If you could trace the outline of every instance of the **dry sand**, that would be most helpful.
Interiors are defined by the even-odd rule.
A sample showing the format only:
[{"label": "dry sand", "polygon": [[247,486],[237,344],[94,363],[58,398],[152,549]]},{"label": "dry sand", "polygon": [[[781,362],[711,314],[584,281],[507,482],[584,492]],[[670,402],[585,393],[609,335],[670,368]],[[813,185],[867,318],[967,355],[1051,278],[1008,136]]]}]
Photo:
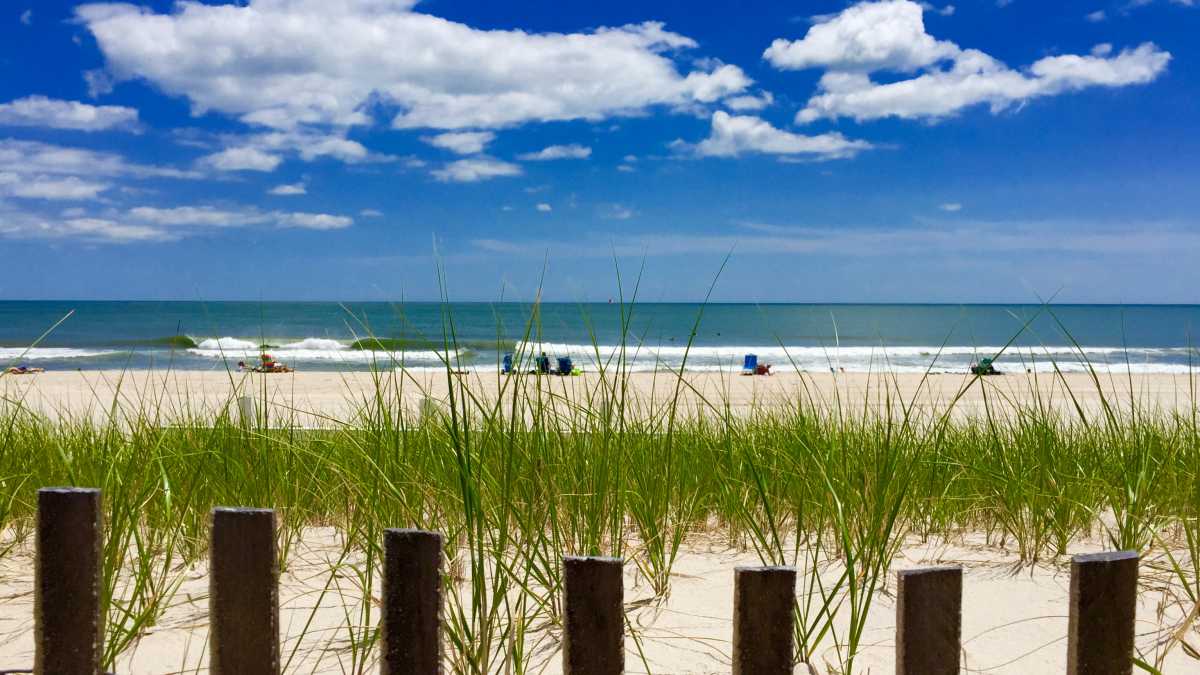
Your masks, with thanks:
[{"label": "dry sand", "polygon": [[[19,406],[55,418],[86,416],[101,420],[116,409],[126,416],[148,414],[169,423],[192,414],[207,417],[248,395],[265,402],[273,423],[311,426],[353,421],[356,412],[373,400],[381,382],[386,399],[416,413],[426,397],[444,405],[451,381],[465,381],[473,395],[486,402],[522,386],[528,393],[539,387],[549,400],[571,407],[600,405],[602,377],[594,373],[574,377],[530,376],[506,377],[491,373],[472,373],[447,377],[445,373],[415,372],[372,374],[364,372],[306,372],[266,375],[212,371],[64,371],[30,375],[0,377],[0,406]],[[678,389],[685,409],[711,414],[727,410],[740,415],[804,401],[840,406],[843,411],[907,407],[942,413],[953,402],[956,415],[981,414],[988,406],[999,412],[1012,406],[1037,404],[1075,415],[1077,403],[1088,415],[1099,413],[1102,398],[1119,411],[1136,404],[1142,411],[1193,413],[1198,382],[1194,376],[1165,374],[1101,375],[1097,382],[1089,374],[1011,374],[981,379],[959,374],[870,374],[790,373],[751,377],[728,373],[687,373],[684,383],[672,372],[628,374],[626,400],[635,401],[638,414],[656,414]]]},{"label": "dry sand", "polygon": [[[951,543],[911,541],[894,563],[894,570],[932,564],[964,565],[963,664],[966,672],[1020,675],[1062,673],[1065,669],[1069,571],[1067,563],[1018,568],[1011,552],[983,545],[969,536]],[[676,565],[669,597],[657,603],[633,564],[626,564],[626,612],[647,661],[644,665],[634,638],[627,635],[627,673],[729,673],[734,566],[761,564],[754,552],[731,549],[719,535],[694,536]],[[348,635],[363,628],[357,625],[362,595],[354,574],[344,567],[332,574],[341,551],[338,535],[329,528],[308,529],[281,581],[281,626],[284,658],[292,660],[285,672],[350,673],[353,660]],[[158,625],[119,660],[117,673],[203,672],[207,656],[207,570],[201,567],[182,571],[184,580],[171,606]],[[0,614],[0,669],[26,667],[32,663],[32,559],[25,549],[0,559],[2,610]],[[1160,643],[1191,606],[1176,602],[1177,589],[1165,585],[1166,576],[1144,561],[1138,612],[1137,647],[1152,664]],[[889,577],[889,589],[877,595],[867,625],[855,673],[888,673],[894,670],[894,577]],[[528,641],[532,673],[561,673],[560,630],[551,628],[533,631]],[[1200,673],[1200,663],[1175,646],[1163,661],[1163,673]],[[839,660],[832,640],[827,640],[813,665],[823,675]],[[844,636],[849,611],[840,612],[837,635]],[[833,567],[822,572],[827,581],[841,572]],[[370,626],[378,621],[377,607],[370,609]],[[1097,545],[1082,544],[1077,552],[1097,550]],[[376,671],[372,653],[366,673]],[[353,555],[346,563],[361,564]]]},{"label": "dry sand", "polygon": [[[375,391],[375,381],[366,373],[302,373],[270,376],[180,371],[170,373],[64,372],[0,378],[0,393],[6,402],[57,418],[87,416],[102,420],[116,406],[126,416],[142,409],[171,415],[186,412],[208,415],[248,392],[269,403],[272,418],[314,425],[348,420]],[[895,569],[931,564],[960,563],[965,566],[963,633],[965,667],[970,673],[1064,673],[1069,577],[1065,561],[1018,569],[1014,552],[986,545],[971,534],[940,544],[910,541],[894,564]],[[626,566],[626,605],[652,673],[729,673],[733,570],[736,565],[760,563],[754,552],[731,548],[723,536],[709,533],[691,538],[676,566],[671,592],[664,602],[648,602],[651,594],[632,563]],[[340,553],[339,536],[330,529],[307,530],[282,581],[284,655],[296,654],[287,672],[347,672],[352,664],[347,634],[357,621],[344,607],[356,608],[363,597],[352,572],[330,573]],[[927,410],[943,411],[971,379],[960,375],[900,375],[828,374],[755,377],[712,373],[689,375],[684,387],[686,405],[700,411],[729,407],[736,415],[795,402],[800,395],[827,402],[840,400],[878,410],[889,405],[887,395]],[[1047,376],[1005,375],[974,384],[957,403],[960,414],[978,413],[985,405],[1040,402],[1071,413],[1074,409],[1067,387],[1086,411],[1098,411],[1101,392],[1112,404],[1191,414],[1193,382],[1184,376],[1154,375],[1105,378],[1098,387],[1087,375]],[[184,581],[162,621],[120,660],[120,673],[196,672],[207,652],[207,571],[201,567],[183,571]],[[26,667],[32,663],[32,558],[26,547],[0,557],[0,669]],[[1176,602],[1180,589],[1146,561],[1139,604],[1138,644],[1153,663],[1156,646],[1193,606]],[[894,641],[894,587],[889,576],[889,591],[878,596],[868,622],[857,672],[892,672]],[[448,390],[447,376],[422,373],[387,378],[389,391],[415,412],[425,397],[444,401]],[[561,400],[588,401],[600,380],[595,374],[569,378],[522,378],[507,385],[537,387]],[[678,384],[673,374],[631,374],[630,392],[649,409],[672,396]],[[531,636],[532,672],[561,673],[558,630],[548,628]],[[463,376],[484,400],[493,400],[506,381],[495,373]],[[1166,658],[1164,673],[1200,672],[1200,663],[1176,647]],[[627,672],[647,672],[632,637],[627,640]],[[838,662],[830,640],[815,663],[819,672],[828,672],[822,661]],[[1098,542],[1083,542],[1078,551],[1098,550]],[[838,620],[843,632],[848,618],[843,611]]]}]

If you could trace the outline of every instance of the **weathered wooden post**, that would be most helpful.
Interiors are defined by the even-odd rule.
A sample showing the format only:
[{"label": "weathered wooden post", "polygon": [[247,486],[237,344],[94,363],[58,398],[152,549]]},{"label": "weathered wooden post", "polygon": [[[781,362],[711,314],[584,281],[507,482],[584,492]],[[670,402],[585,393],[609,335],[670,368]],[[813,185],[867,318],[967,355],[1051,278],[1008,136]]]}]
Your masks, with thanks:
[{"label": "weathered wooden post", "polygon": [[46,488],[38,491],[35,580],[35,672],[39,675],[94,675],[100,672],[103,638],[103,618],[100,611],[101,558],[102,554],[101,495],[100,490],[77,488]]},{"label": "weathered wooden post", "polygon": [[216,675],[277,675],[280,670],[278,598],[278,568],[275,545],[275,512],[269,509],[215,508],[212,515],[212,537],[210,571],[210,672]]},{"label": "weathered wooden post", "polygon": [[384,560],[381,674],[386,675],[441,675],[442,669],[441,613],[442,607],[442,583],[441,566],[443,539],[439,533],[408,529],[388,529],[384,535]]},{"label": "weathered wooden post", "polygon": [[896,631],[896,675],[957,675],[960,671],[961,645],[962,567],[934,567],[899,571],[897,576],[898,580]]},{"label": "weathered wooden post", "polygon": [[565,631],[563,649],[563,675],[621,675],[624,667],[623,560],[616,558],[588,557],[565,557],[564,561],[565,611]]},{"label": "weathered wooden post", "polygon": [[1068,675],[1128,675],[1132,674],[1139,556],[1135,551],[1123,551],[1073,556],[1071,566],[1070,599],[1067,668]]},{"label": "weathered wooden post", "polygon": [[773,567],[737,567],[735,572],[732,675],[791,675],[793,671],[794,641],[794,615],[796,572],[794,568],[777,566]]}]

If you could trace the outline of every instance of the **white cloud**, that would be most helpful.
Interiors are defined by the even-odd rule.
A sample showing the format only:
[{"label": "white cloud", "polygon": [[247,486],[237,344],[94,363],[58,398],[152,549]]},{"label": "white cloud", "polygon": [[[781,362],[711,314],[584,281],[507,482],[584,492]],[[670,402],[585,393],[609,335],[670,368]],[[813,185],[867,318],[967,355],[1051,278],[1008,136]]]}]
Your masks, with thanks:
[{"label": "white cloud", "polygon": [[359,212],[359,215],[363,217],[376,218],[384,216],[383,212],[376,209],[364,209]]},{"label": "white cloud", "polygon": [[578,144],[570,144],[568,145],[552,145],[535,152],[526,153],[518,155],[518,159],[525,161],[546,161],[568,159],[587,159],[592,153],[592,149]]},{"label": "white cloud", "polygon": [[175,238],[170,234],[156,228],[138,225],[131,225],[103,218],[75,218],[62,221],[60,236],[90,240],[101,240],[118,243],[127,243],[151,241],[169,241]]},{"label": "white cloud", "polygon": [[112,92],[115,85],[114,79],[108,72],[101,69],[84,70],[83,76],[88,89],[88,93],[90,97],[95,98]]},{"label": "white cloud", "polygon": [[493,141],[495,137],[494,132],[448,132],[429,137],[422,137],[422,141],[434,146],[459,154],[466,155],[481,153],[487,145]]},{"label": "white cloud", "polygon": [[1085,18],[1087,21],[1095,23],[1102,22],[1107,19],[1107,14],[1105,10],[1097,10],[1087,14]]},{"label": "white cloud", "polygon": [[750,153],[757,153],[790,156],[805,156],[823,159],[845,158],[871,148],[871,144],[865,141],[849,139],[839,133],[828,133],[812,136],[797,134],[776,128],[764,120],[754,116],[733,116],[723,111],[718,111],[712,115],[711,136],[695,145],[680,144],[676,146],[688,150],[702,157],[733,157]]},{"label": "white cloud", "polygon": [[437,179],[446,182],[477,182],[497,177],[504,177],[520,175],[523,171],[519,165],[488,157],[480,157],[463,159],[448,163],[441,168],[432,172]]},{"label": "white cloud", "polygon": [[209,206],[184,206],[172,208],[138,207],[130,210],[129,215],[133,220],[163,227],[222,228],[258,225],[269,225],[281,228],[298,228],[318,230],[342,229],[351,226],[354,221],[351,217],[319,213],[272,211],[264,212],[253,209],[220,209]]},{"label": "white cloud", "polygon": [[773,65],[781,69],[800,69],[816,67],[848,71],[892,70],[910,72],[957,55],[960,49],[953,42],[937,40],[925,32],[922,6],[908,0],[886,0],[879,2],[866,2],[851,6],[842,12],[812,26],[802,40],[776,39],[763,55]]},{"label": "white cloud", "polygon": [[545,213],[553,211],[551,205],[547,203],[538,203],[535,207],[537,211]]},{"label": "white cloud", "polygon": [[946,17],[954,15],[956,11],[956,6],[949,4],[939,7],[930,2],[919,2],[920,6],[925,10]]},{"label": "white cloud", "polygon": [[254,147],[245,146],[241,147],[232,147],[201,158],[200,163],[221,171],[252,171],[269,172],[274,171],[284,160],[278,155],[269,153]]},{"label": "white cloud", "polygon": [[128,176],[138,178],[197,178],[201,176],[196,172],[129,162],[120,155],[32,141],[0,139],[0,170],[23,175],[73,175],[83,177],[99,177]]},{"label": "white cloud", "polygon": [[81,102],[53,99],[43,96],[35,95],[0,104],[0,126],[36,127],[88,131],[136,128],[139,113],[135,109],[121,106],[95,106]]},{"label": "white cloud", "polygon": [[639,113],[652,106],[684,106],[711,102],[742,92],[751,82],[738,67],[713,63],[682,73],[678,52],[696,47],[696,43],[653,22],[568,34],[482,29],[412,10],[412,2],[389,0],[251,0],[243,5],[179,2],[169,15],[127,4],[86,4],[77,9],[77,17],[93,33],[111,71],[118,79],[143,78],[170,94],[188,97],[196,114],[212,110],[239,117],[248,123],[287,129],[305,125],[348,126],[367,123],[374,111],[398,107],[392,123],[396,128],[493,129],[535,121],[588,120]]},{"label": "white cloud", "polygon": [[744,96],[732,97],[724,101],[724,105],[728,108],[737,112],[756,111],[761,110],[773,104],[774,98],[770,92],[765,91],[757,96],[748,95]]},{"label": "white cloud", "polygon": [[31,9],[26,9],[20,16],[20,21],[22,24],[27,26],[32,24],[33,13]]},{"label": "white cloud", "polygon": [[273,211],[265,212],[250,208],[218,208],[210,206],[136,207],[124,212],[107,209],[96,215],[77,208],[66,209],[57,217],[34,214],[26,210],[10,209],[0,200],[0,237],[27,239],[64,239],[89,242],[126,243],[175,241],[220,229],[252,226],[322,230],[342,229],[353,225],[353,219],[345,216],[317,213]]},{"label": "white cloud", "polygon": [[[856,5],[809,30],[809,35],[797,42],[777,41],[766,54],[778,67],[793,68],[818,66],[828,68],[819,83],[819,91],[795,117],[798,124],[825,118],[851,117],[859,121],[888,117],[938,119],[974,105],[987,104],[994,113],[1035,98],[1097,86],[1116,87],[1152,82],[1164,71],[1172,56],[1150,42],[1112,55],[1103,50],[1089,56],[1065,55],[1041,58],[1024,71],[1016,71],[979,50],[958,48],[954,43],[937,41],[924,31],[920,6],[908,0],[890,0]],[[871,79],[872,71],[924,71],[912,78],[880,83]]]},{"label": "white cloud", "polygon": [[963,207],[961,203],[949,202],[940,204],[939,207],[942,211],[951,212],[951,213],[961,211]]},{"label": "white cloud", "polygon": [[174,237],[169,233],[151,226],[130,224],[108,217],[87,216],[73,209],[58,216],[46,216],[31,213],[25,210],[9,209],[0,201],[0,238],[66,240],[86,242],[119,244],[158,241],[171,241]]},{"label": "white cloud", "polygon": [[350,217],[319,213],[288,213],[286,214],[276,214],[277,218],[276,223],[278,227],[289,228],[296,228],[316,230],[335,230],[350,227],[354,221]]},{"label": "white cloud", "polygon": [[617,171],[629,173],[636,172],[636,168],[632,165],[628,164],[622,164],[617,166]]},{"label": "white cloud", "polygon": [[269,194],[279,196],[290,196],[303,195],[307,194],[307,189],[305,183],[302,182],[293,184],[282,184],[270,189]]},{"label": "white cloud", "polygon": [[75,176],[24,175],[9,171],[2,171],[0,175],[0,195],[31,199],[56,200],[89,200],[96,199],[100,193],[110,188],[110,183],[84,180]]}]

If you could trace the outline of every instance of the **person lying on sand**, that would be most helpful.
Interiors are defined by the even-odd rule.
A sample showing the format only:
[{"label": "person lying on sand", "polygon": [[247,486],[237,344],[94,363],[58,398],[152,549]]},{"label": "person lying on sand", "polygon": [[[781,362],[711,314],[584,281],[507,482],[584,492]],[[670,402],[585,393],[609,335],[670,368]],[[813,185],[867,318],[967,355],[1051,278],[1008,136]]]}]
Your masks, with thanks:
[{"label": "person lying on sand", "polygon": [[44,368],[29,367],[23,365],[21,366],[10,367],[5,370],[5,373],[13,375],[33,374],[46,372]]}]

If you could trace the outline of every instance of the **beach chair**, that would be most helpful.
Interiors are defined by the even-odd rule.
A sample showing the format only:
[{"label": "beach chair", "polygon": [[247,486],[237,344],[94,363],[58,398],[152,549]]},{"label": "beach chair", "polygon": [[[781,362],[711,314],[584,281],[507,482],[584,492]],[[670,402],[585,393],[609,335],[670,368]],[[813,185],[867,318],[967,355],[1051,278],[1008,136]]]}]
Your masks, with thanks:
[{"label": "beach chair", "polygon": [[512,373],[513,369],[513,353],[505,353],[503,357],[502,368],[502,373],[507,375]]},{"label": "beach chair", "polygon": [[550,374],[550,358],[544,354],[535,358],[535,362],[536,372],[540,374]]},{"label": "beach chair", "polygon": [[758,358],[756,354],[746,354],[744,358],[743,375],[752,375],[756,373],[758,365]]},{"label": "beach chair", "polygon": [[564,376],[572,374],[573,366],[572,361],[570,357],[559,357],[557,360],[558,374]]}]

